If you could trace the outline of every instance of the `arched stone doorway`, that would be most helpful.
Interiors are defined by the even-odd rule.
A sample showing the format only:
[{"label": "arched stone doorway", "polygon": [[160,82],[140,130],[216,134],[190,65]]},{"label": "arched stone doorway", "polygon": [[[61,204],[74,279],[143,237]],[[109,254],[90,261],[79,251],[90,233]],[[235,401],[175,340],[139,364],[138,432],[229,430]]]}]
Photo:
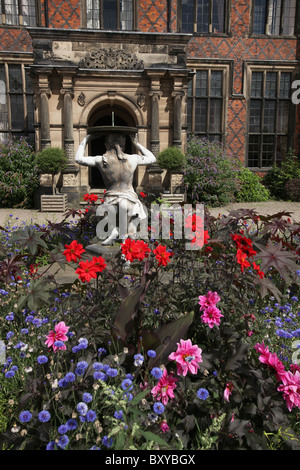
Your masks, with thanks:
[{"label": "arched stone doorway", "polygon": [[[112,125],[117,126],[122,126],[135,127],[136,124],[132,116],[125,110],[117,106],[112,107],[110,106],[104,106],[95,111],[89,119],[89,127],[100,126],[108,126]],[[97,168],[89,168],[89,185],[91,189],[105,189],[105,186],[101,174]],[[105,136],[101,136],[90,141],[89,155],[95,156],[96,155],[102,155],[106,152],[105,141]],[[125,152],[130,154],[134,152],[130,138],[127,136],[126,141]],[[136,174],[133,181],[134,187],[136,184]]]}]

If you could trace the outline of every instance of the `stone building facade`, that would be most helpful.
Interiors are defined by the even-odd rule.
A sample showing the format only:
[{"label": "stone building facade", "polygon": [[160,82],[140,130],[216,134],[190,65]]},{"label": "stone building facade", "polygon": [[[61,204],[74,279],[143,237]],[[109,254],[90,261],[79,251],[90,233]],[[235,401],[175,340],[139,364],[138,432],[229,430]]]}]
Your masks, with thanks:
[{"label": "stone building facade", "polygon": [[[91,126],[113,125],[137,127],[140,142],[155,153],[169,146],[177,146],[184,150],[189,135],[194,134],[224,143],[229,153],[236,156],[253,171],[264,173],[275,161],[280,161],[291,147],[299,154],[300,144],[300,126],[299,105],[292,99],[293,89],[300,77],[299,63],[300,53],[300,2],[296,0],[31,0],[1,0],[0,20],[0,139],[13,135],[26,135],[34,140],[37,151],[51,145],[65,148],[70,165],[58,180],[60,190],[67,193],[71,205],[78,203],[85,191],[103,191],[103,183],[99,174],[86,167],[79,168],[74,162],[74,152]],[[161,177],[159,169],[155,165],[150,168],[140,167],[135,176],[135,187],[160,191]],[[91,142],[88,154],[93,155],[104,152],[104,142],[100,138]],[[40,187],[46,192],[47,182],[44,178]],[[128,141],[127,152],[132,150]]]}]

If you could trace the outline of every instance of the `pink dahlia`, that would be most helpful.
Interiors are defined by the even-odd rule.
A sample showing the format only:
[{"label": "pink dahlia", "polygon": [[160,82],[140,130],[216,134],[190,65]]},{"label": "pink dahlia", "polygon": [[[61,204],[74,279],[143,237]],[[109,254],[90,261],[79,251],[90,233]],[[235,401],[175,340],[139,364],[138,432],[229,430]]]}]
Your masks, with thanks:
[{"label": "pink dahlia", "polygon": [[280,375],[284,373],[285,373],[285,368],[283,364],[275,353],[270,353],[268,347],[265,347],[264,343],[260,344],[258,342],[255,346],[256,351],[262,354],[259,357],[260,362],[267,365],[271,368],[275,369],[277,375],[277,379],[280,380]]},{"label": "pink dahlia", "polygon": [[173,391],[177,386],[175,382],[179,379],[173,377],[171,373],[169,376],[166,369],[165,368],[162,376],[157,384],[151,391],[152,395],[159,401],[161,401],[165,405],[168,401],[169,399],[173,399],[174,395]]},{"label": "pink dahlia", "polygon": [[190,338],[186,341],[181,339],[179,343],[181,344],[177,343],[177,351],[170,354],[168,358],[177,362],[177,374],[180,375],[186,376],[189,370],[192,374],[196,374],[199,367],[199,363],[202,362],[202,350],[196,345],[192,345]]},{"label": "pink dahlia", "polygon": [[201,317],[203,323],[207,323],[210,328],[213,328],[214,325],[220,325],[220,320],[223,316],[218,308],[212,305],[209,305],[205,310]]},{"label": "pink dahlia", "polygon": [[66,345],[62,345],[59,347],[55,346],[54,342],[59,341],[63,342],[68,340],[68,338],[66,334],[70,328],[66,326],[64,322],[59,322],[59,323],[55,325],[55,331],[50,331],[45,342],[45,343],[49,348],[52,346],[54,351],[58,350],[56,349],[64,350],[66,349]]},{"label": "pink dahlia", "polygon": [[208,291],[207,295],[199,296],[199,298],[200,310],[204,311],[207,307],[211,306],[215,306],[220,300],[220,298],[217,292]]},{"label": "pink dahlia", "polygon": [[286,401],[287,407],[290,412],[294,406],[300,408],[300,375],[299,371],[295,371],[295,373],[288,371],[280,375],[280,377],[283,383],[277,388],[278,391],[283,392],[283,396]]}]

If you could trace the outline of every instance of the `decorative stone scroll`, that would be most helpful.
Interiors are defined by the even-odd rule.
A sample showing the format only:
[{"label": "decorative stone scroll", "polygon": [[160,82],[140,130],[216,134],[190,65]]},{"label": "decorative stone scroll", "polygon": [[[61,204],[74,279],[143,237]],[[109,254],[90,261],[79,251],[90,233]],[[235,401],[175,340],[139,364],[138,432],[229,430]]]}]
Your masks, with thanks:
[{"label": "decorative stone scroll", "polygon": [[93,51],[87,54],[86,57],[79,62],[79,67],[87,69],[104,69],[127,70],[143,70],[144,66],[143,61],[138,59],[135,54],[128,53],[121,49],[115,49],[111,48],[109,49],[100,49],[97,51]]}]

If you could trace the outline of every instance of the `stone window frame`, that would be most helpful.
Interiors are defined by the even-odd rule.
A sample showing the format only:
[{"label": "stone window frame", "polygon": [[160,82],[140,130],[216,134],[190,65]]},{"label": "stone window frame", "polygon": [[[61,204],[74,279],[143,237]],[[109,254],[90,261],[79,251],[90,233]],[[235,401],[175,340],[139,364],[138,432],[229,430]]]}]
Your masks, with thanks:
[{"label": "stone window frame", "polygon": [[[0,25],[4,25],[8,27],[13,26],[13,27],[20,26],[30,27],[31,26],[41,26],[41,8],[39,0],[10,0],[11,4],[15,7],[15,12],[11,13],[11,17],[10,19],[9,6],[7,0],[0,0]],[[24,13],[24,7],[29,6],[34,9],[35,16],[30,16],[30,18],[34,18],[34,20],[30,25],[30,22],[26,21],[27,16]]]},{"label": "stone window frame", "polygon": [[[88,23],[87,12],[87,4],[88,0],[82,0],[81,5],[81,18],[82,27],[91,30],[106,30],[104,27],[103,4],[104,0],[96,0],[99,4],[99,28],[89,28],[87,24]],[[138,10],[137,0],[132,0],[132,13],[133,17],[132,24],[132,29],[122,29],[120,25],[121,25],[121,18],[119,13],[120,9],[120,4],[122,0],[115,0],[117,4],[116,11],[117,15],[116,20],[118,27],[115,29],[109,29],[115,31],[137,31],[137,8]]]},{"label": "stone window frame", "polygon": [[[2,117],[2,113],[6,115],[6,119],[1,121],[0,122],[0,141],[4,140],[13,136],[19,137],[22,136],[29,138],[34,143],[35,136],[34,121],[34,94],[31,84],[30,86],[31,81],[28,68],[32,61],[17,61],[12,59],[8,59],[4,61],[0,61],[0,120]],[[20,80],[21,88],[15,90],[11,88],[10,71],[14,67],[19,67],[18,75],[22,79]],[[14,123],[17,114],[13,115],[12,107],[15,106],[18,114],[23,110],[23,125],[17,127]],[[19,74],[19,69],[21,72],[21,77]],[[20,106],[16,106],[19,102]],[[31,119],[28,118],[30,114]]]},{"label": "stone window frame", "polygon": [[[276,147],[281,137],[282,141],[286,138],[286,154],[290,148],[294,148],[296,113],[296,106],[293,105],[291,100],[292,88],[289,89],[289,98],[280,98],[280,90],[281,74],[286,73],[290,74],[290,84],[296,79],[296,65],[293,64],[289,65],[280,63],[267,66],[266,63],[254,64],[250,62],[245,66],[246,82],[245,90],[247,107],[247,112],[246,123],[247,121],[246,132],[247,137],[246,144],[246,149],[245,166],[254,171],[266,171],[272,167],[273,163],[281,161],[276,156]],[[261,100],[260,131],[257,132],[251,131],[250,122],[250,112],[251,100]],[[267,132],[263,127],[265,123],[264,119],[265,103],[268,101],[275,101],[275,107],[274,132]],[[282,101],[289,102],[288,117],[288,128],[287,132],[280,132],[278,125],[279,117],[279,106]],[[263,73],[262,98],[251,96],[252,76],[252,72],[259,72]],[[258,165],[249,165],[250,140],[251,136],[257,136],[259,141]],[[263,145],[268,144],[267,137],[273,138],[273,148],[275,151],[274,157],[271,164],[267,165],[263,165]],[[265,97],[266,78],[268,73],[273,73],[277,75],[276,82],[276,97]]]},{"label": "stone window frame", "polygon": [[[207,138],[216,134],[220,135],[220,142],[226,146],[226,137],[227,117],[228,101],[230,94],[229,90],[232,79],[232,61],[226,61],[226,63],[221,63],[217,60],[212,62],[201,60],[201,63],[196,61],[189,62],[188,67],[191,71],[193,75],[192,82],[192,113],[190,130],[188,123],[188,102],[189,98],[187,89],[186,97],[187,103],[187,121],[186,123],[187,135],[196,135],[200,137]],[[222,95],[219,99],[221,100],[221,108],[220,115],[221,121],[220,132],[211,132],[207,128],[205,132],[197,131],[195,129],[195,100],[198,98],[195,96],[196,76],[197,71],[208,71],[208,77],[211,77],[211,72],[218,71],[222,72]],[[210,114],[210,109],[208,105],[208,112],[206,116],[206,123],[209,124]],[[205,96],[208,101],[218,97],[210,96]]]},{"label": "stone window frame", "polygon": [[[210,5],[209,12],[208,31],[202,32],[198,31],[196,15],[197,15],[197,6],[198,0],[190,0],[193,4],[194,15],[193,28],[193,34],[199,36],[227,36],[230,32],[230,27],[231,5],[231,0],[224,0],[224,32],[213,32],[212,13],[212,0],[208,0]],[[177,28],[179,32],[184,32],[182,28],[182,0],[177,0]]]},{"label": "stone window frame", "polygon": [[[262,33],[254,32],[255,10],[255,1],[257,0],[252,0],[251,10],[251,14],[250,29],[251,36],[257,37],[266,36],[270,37],[291,38],[299,36],[300,32],[300,24],[299,26],[300,18],[300,8],[298,0],[295,0],[295,13],[294,30],[292,34],[284,34],[283,29],[283,15],[285,4],[285,2],[290,0],[265,0],[265,9],[266,9],[264,21],[264,32]],[[270,30],[272,27],[272,22],[274,18],[271,11],[274,1],[280,1],[280,19],[279,30],[278,34],[274,33]]]}]

